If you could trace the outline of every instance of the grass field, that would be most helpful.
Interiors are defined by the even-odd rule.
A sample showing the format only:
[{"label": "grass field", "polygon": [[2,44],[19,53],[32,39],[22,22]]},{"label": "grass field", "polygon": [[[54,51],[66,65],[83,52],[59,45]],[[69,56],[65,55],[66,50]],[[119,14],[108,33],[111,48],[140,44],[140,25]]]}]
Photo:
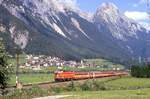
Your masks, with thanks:
[{"label": "grass field", "polygon": [[[19,99],[19,98],[15,98],[19,96],[24,97],[26,96],[28,98],[20,98],[22,99],[28,99],[34,97],[38,97],[52,95],[60,94],[67,95],[73,95],[62,99],[150,99],[150,79],[148,78],[141,78],[125,77],[119,78],[121,77],[115,77],[113,78],[104,78],[98,79],[88,80],[83,83],[79,82],[74,82],[74,84],[73,85],[70,81],[70,85],[66,85],[66,87],[62,87],[60,86],[48,89],[36,88],[33,87],[33,89],[28,90],[18,93],[14,92],[12,96],[12,97],[16,97],[13,99]],[[49,76],[48,74],[35,74],[33,75],[22,75],[23,80],[22,81],[27,84],[28,83],[34,83],[46,81],[52,81],[53,79],[53,75]],[[12,79],[13,83],[12,84],[14,84],[14,82]],[[11,99],[13,98],[9,98],[7,99]],[[96,87],[93,86],[97,85],[96,86]],[[85,84],[86,83],[88,84]]]},{"label": "grass field", "polygon": [[63,99],[150,99],[150,79],[148,78],[137,78],[127,77],[123,77],[123,78],[111,80],[112,81],[107,81],[109,80],[108,78],[105,80],[106,79],[98,80],[100,82],[104,82],[104,86],[106,87],[106,90],[96,91],[79,91],[64,93],[62,94],[72,95],[73,95],[73,96],[65,98]]},{"label": "grass field", "polygon": [[74,92],[64,93],[67,94],[72,95],[72,96],[65,98],[62,99],[150,99],[150,89],[143,89],[141,90],[118,90],[102,91],[90,91],[78,92]]},{"label": "grass field", "polygon": [[117,79],[106,83],[105,85],[111,88],[116,90],[119,89],[130,89],[145,88],[150,88],[150,79],[148,78],[138,78],[128,77],[124,77],[126,78]]},{"label": "grass field", "polygon": [[[32,83],[33,84],[37,83],[42,82],[54,81],[54,75],[52,74],[20,74],[19,79],[20,77],[20,81],[24,84],[27,84]],[[15,79],[16,81],[15,76],[16,75],[12,75],[10,81],[9,80],[9,85],[15,85]]]}]

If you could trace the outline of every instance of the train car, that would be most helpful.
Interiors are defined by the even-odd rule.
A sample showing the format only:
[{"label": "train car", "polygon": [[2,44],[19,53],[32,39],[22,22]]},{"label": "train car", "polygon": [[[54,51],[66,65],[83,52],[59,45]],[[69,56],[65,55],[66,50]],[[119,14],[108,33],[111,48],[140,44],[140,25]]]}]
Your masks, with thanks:
[{"label": "train car", "polygon": [[56,72],[55,73],[55,81],[67,81],[72,80],[73,77],[74,79],[75,72],[68,72],[58,71]]},{"label": "train car", "polygon": [[127,72],[119,71],[108,71],[100,72],[102,71],[95,72],[97,71],[85,72],[73,72],[71,71],[67,72],[61,71],[57,71],[59,72],[55,72],[55,81],[63,81],[78,80],[84,79],[99,78],[107,77],[116,76],[121,76],[129,74]]}]

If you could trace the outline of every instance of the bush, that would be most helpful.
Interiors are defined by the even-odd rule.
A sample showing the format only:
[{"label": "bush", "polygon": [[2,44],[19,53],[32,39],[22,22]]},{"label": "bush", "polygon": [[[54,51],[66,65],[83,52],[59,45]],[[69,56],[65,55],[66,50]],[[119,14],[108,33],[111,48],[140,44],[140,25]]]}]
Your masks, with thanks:
[{"label": "bush", "polygon": [[80,88],[84,91],[93,91],[106,90],[106,85],[105,87],[104,83],[94,80],[92,81],[88,81],[81,85]]},{"label": "bush", "polygon": [[131,74],[133,77],[144,78],[150,78],[150,65],[147,65],[143,66],[132,66],[131,70]]},{"label": "bush", "polygon": [[79,87],[84,91],[89,91],[91,88],[91,82],[88,81],[86,82]]},{"label": "bush", "polygon": [[106,90],[106,87],[104,83],[96,81],[93,82],[94,88],[95,91],[102,90]]}]

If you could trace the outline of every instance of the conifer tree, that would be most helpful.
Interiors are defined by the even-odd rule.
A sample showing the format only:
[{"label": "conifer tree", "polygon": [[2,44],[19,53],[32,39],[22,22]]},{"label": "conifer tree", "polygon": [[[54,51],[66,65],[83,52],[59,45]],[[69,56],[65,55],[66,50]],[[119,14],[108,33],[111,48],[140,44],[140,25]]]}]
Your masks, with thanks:
[{"label": "conifer tree", "polygon": [[7,52],[6,54],[5,48],[3,44],[1,37],[0,40],[0,88],[2,92],[2,95],[7,85],[7,83],[9,79],[9,70],[7,61],[8,57]]}]

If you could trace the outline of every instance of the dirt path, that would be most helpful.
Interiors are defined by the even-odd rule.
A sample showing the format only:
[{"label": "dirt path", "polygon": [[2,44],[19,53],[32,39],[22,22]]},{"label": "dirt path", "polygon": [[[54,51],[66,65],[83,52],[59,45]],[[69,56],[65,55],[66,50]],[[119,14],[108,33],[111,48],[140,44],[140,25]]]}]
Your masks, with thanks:
[{"label": "dirt path", "polygon": [[37,98],[32,98],[35,99],[57,99],[67,97],[68,97],[72,95],[57,95],[55,96],[50,96]]}]

